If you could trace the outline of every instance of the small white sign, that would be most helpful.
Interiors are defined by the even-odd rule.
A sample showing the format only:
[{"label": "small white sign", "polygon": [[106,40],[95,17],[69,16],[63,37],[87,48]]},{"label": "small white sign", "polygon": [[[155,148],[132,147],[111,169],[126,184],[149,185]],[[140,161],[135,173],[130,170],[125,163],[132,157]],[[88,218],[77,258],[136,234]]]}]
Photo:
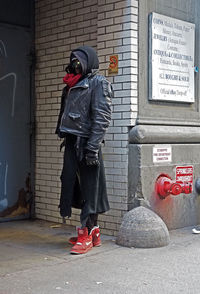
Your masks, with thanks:
[{"label": "small white sign", "polygon": [[169,145],[155,145],[153,148],[153,163],[162,163],[171,162],[171,146]]}]

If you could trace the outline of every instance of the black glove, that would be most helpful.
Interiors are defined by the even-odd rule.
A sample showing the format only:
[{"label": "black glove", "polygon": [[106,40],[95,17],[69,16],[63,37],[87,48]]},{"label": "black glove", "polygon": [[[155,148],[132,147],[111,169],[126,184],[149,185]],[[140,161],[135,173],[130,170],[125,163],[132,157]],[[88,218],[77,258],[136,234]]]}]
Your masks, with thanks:
[{"label": "black glove", "polygon": [[98,159],[98,153],[90,151],[86,153],[85,157],[86,161],[86,165],[91,166],[99,166],[100,164],[99,160]]}]

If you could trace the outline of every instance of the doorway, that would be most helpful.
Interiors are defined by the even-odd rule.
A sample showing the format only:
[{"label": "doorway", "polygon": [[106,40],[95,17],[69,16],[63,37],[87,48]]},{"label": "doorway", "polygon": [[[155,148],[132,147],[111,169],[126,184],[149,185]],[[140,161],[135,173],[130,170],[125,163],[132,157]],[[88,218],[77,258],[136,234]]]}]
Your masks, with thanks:
[{"label": "doorway", "polygon": [[31,177],[31,140],[30,136],[31,118],[31,73],[29,57],[31,46],[30,30],[13,25],[0,24],[0,222],[10,220],[28,218],[30,215],[30,205],[32,196],[30,179]]}]

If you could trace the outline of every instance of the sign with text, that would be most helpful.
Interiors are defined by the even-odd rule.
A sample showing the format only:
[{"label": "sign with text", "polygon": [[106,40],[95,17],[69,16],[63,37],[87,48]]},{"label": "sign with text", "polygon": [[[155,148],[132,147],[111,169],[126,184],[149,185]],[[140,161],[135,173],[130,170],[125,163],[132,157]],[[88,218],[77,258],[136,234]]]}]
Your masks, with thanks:
[{"label": "sign with text", "polygon": [[110,61],[108,71],[109,74],[118,74],[118,55],[113,55],[111,56],[110,57]]},{"label": "sign with text", "polygon": [[183,21],[155,13],[150,14],[150,24],[149,22],[150,29],[149,64],[149,99],[165,101],[188,102],[190,103],[194,102],[195,97],[194,86],[194,61],[195,39],[195,25],[191,23]]},{"label": "sign with text", "polygon": [[169,145],[155,145],[153,148],[153,163],[162,163],[171,162],[171,146]]},{"label": "sign with text", "polygon": [[193,184],[193,166],[176,166],[176,181],[188,182],[192,184]]}]

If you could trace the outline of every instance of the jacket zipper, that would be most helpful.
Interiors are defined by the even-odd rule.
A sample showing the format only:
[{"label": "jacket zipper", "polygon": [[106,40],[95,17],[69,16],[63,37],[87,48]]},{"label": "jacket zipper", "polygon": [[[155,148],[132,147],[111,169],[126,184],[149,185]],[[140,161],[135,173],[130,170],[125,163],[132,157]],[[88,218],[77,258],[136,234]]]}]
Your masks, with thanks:
[{"label": "jacket zipper", "polygon": [[[71,87],[68,92],[67,95],[66,101],[68,99],[71,89],[80,88],[84,88],[85,89],[89,87],[83,86],[73,86],[75,87]],[[59,128],[63,125],[62,124],[64,116],[64,110],[61,118],[61,122]],[[64,109],[65,111],[65,106]]]}]

